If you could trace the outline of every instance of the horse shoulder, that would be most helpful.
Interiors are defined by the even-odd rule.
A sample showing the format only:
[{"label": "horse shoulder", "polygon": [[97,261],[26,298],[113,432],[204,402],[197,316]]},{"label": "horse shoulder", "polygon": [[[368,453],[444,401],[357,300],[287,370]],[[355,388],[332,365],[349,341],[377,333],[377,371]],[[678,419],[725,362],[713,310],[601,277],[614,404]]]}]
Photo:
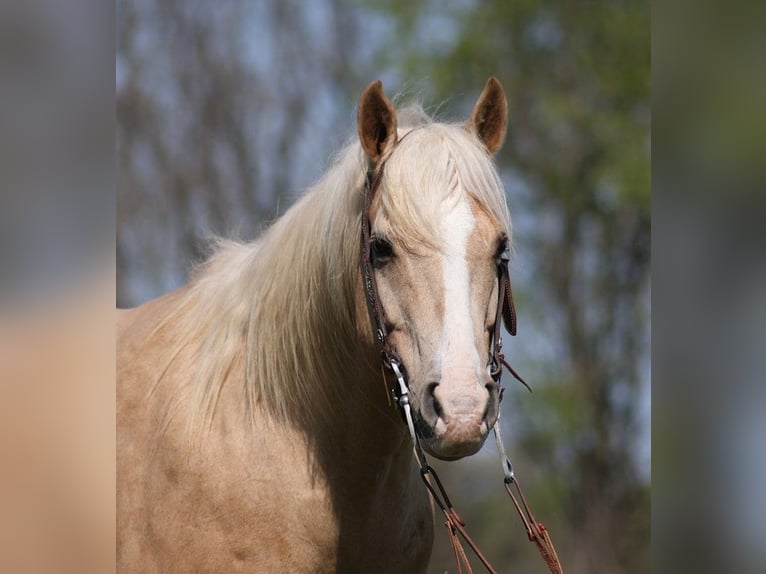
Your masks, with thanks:
[{"label": "horse shoulder", "polygon": [[117,541],[118,571],[158,572],[164,569],[156,560],[148,525],[152,502],[146,495],[151,467],[161,444],[158,440],[158,431],[164,423],[163,405],[167,405],[167,398],[170,390],[156,384],[162,368],[166,342],[160,334],[154,335],[162,320],[178,301],[181,292],[177,291],[130,309],[118,309],[116,315],[117,351],[116,356],[117,391],[117,450],[120,454],[117,460],[117,494],[118,516]]}]

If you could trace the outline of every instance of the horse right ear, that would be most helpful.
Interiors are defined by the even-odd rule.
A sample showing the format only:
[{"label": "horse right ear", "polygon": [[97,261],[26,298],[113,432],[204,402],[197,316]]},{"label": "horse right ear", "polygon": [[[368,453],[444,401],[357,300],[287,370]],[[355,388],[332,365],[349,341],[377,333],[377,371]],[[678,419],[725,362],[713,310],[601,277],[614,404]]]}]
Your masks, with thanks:
[{"label": "horse right ear", "polygon": [[508,107],[504,91],[498,80],[494,77],[490,77],[487,82],[483,91],[475,105],[466,126],[468,130],[474,133],[485,146],[489,153],[493,154],[499,150],[505,138],[508,118]]},{"label": "horse right ear", "polygon": [[377,162],[385,152],[389,152],[397,142],[397,122],[395,110],[391,102],[383,93],[381,80],[377,80],[368,85],[362,94],[359,101],[357,118],[359,135],[362,147],[373,162]]}]

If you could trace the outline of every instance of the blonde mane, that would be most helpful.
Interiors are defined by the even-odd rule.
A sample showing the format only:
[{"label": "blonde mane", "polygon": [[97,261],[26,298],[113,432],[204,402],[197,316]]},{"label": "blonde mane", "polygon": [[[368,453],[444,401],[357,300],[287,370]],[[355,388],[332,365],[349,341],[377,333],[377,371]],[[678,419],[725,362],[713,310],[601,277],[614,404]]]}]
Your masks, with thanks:
[{"label": "blonde mane", "polygon": [[[357,317],[358,292],[361,287],[359,269],[361,211],[368,160],[356,138],[339,153],[325,175],[254,243],[220,241],[213,255],[196,270],[178,305],[161,322],[155,333],[170,331],[172,342],[166,360],[166,365],[156,384],[160,385],[181,352],[190,352],[196,361],[187,399],[191,410],[190,431],[197,438],[210,426],[221,390],[228,380],[244,381],[243,401],[251,417],[261,408],[278,420],[289,420],[296,410],[310,404],[313,411],[329,413],[343,389],[331,383],[339,378],[339,366],[359,363],[361,342],[371,338],[358,330],[367,322]],[[510,220],[503,189],[492,162],[475,136],[460,125],[436,124],[416,105],[400,112],[400,137],[407,134],[387,159],[375,225],[407,248],[435,247],[436,226],[444,206],[467,194],[476,200],[510,236]]]}]

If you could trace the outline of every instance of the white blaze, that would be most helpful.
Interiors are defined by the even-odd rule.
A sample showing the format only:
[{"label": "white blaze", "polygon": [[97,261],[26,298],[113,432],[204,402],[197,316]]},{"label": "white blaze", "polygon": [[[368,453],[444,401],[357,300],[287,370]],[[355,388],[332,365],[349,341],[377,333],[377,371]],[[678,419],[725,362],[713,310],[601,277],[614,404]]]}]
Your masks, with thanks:
[{"label": "white blaze", "polygon": [[444,296],[443,334],[440,352],[442,385],[463,384],[477,381],[478,354],[475,346],[472,320],[471,316],[470,281],[467,257],[467,247],[469,238],[475,226],[475,221],[467,198],[463,197],[442,221],[442,230],[444,250],[442,255]]}]

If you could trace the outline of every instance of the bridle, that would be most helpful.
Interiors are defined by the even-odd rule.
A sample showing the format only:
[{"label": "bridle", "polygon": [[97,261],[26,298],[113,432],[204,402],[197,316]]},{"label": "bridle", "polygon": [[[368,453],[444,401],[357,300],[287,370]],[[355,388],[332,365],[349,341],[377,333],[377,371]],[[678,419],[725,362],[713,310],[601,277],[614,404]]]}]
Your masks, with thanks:
[{"label": "bridle", "polygon": [[[392,394],[411,435],[415,456],[420,468],[420,475],[430,495],[443,514],[459,573],[463,572],[461,564],[465,566],[468,573],[472,572],[471,566],[457,534],[462,537],[489,572],[496,574],[495,570],[465,530],[465,523],[454,508],[435,470],[429,465],[414,425],[409,398],[409,390],[401,360],[389,340],[384,311],[380,302],[374,269],[374,258],[372,246],[370,212],[372,201],[381,183],[386,162],[390,158],[390,154],[367,172],[361,221],[361,268],[364,291],[375,339],[381,350],[382,368],[387,369],[395,377],[397,384],[392,390]],[[528,385],[509,364],[502,353],[501,319],[510,335],[516,336],[516,315],[508,266],[510,257],[507,244],[496,260],[499,291],[496,317],[490,345],[490,354],[487,367],[490,375],[500,389],[499,401],[504,393],[501,384],[502,366],[506,367],[512,375],[529,389]],[[499,414],[493,429],[504,475],[504,486],[525,527],[529,540],[534,542],[552,574],[564,574],[559,560],[545,526],[534,518],[506,452],[502,441]]]}]

